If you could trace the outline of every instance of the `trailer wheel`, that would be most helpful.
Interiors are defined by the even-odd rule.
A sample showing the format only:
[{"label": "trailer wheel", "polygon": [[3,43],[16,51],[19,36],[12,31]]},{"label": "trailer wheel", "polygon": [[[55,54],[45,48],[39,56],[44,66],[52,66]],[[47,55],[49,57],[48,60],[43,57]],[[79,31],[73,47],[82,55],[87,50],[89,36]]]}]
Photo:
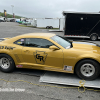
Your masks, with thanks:
[{"label": "trailer wheel", "polygon": [[52,25],[51,27],[50,25],[50,29],[53,29]]},{"label": "trailer wheel", "polygon": [[90,36],[90,40],[95,41],[99,38],[98,37],[96,34],[94,34]]},{"label": "trailer wheel", "polygon": [[49,29],[49,26],[47,26],[46,29]]}]

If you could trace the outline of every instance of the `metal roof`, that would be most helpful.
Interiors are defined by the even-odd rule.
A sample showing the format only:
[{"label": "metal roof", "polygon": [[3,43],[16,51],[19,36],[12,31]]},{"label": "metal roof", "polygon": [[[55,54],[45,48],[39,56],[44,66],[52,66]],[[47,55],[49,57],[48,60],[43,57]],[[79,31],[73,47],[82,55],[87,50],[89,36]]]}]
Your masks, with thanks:
[{"label": "metal roof", "polygon": [[82,12],[70,11],[63,11],[62,14],[64,15],[68,13],[79,14],[100,14],[100,12]]}]

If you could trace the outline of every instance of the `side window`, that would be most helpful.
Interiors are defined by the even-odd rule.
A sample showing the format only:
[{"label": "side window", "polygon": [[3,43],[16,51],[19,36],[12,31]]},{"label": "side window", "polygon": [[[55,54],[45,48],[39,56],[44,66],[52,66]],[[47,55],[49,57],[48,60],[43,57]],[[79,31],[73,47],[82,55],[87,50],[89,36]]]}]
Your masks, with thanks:
[{"label": "side window", "polygon": [[44,48],[48,48],[54,44],[49,41],[45,39],[37,38],[26,38],[25,46],[32,47]]},{"label": "side window", "polygon": [[21,39],[20,39],[14,42],[14,44],[20,45],[24,46],[25,43],[25,39],[23,38]]},{"label": "side window", "polygon": [[44,39],[41,39],[41,48],[48,48],[54,44],[49,41]]}]

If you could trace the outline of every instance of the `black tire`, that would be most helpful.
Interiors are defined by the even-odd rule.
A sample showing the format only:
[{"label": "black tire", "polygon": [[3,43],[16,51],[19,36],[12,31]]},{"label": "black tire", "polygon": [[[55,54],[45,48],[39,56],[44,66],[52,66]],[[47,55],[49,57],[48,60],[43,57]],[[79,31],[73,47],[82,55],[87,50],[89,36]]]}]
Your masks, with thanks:
[{"label": "black tire", "polygon": [[94,34],[90,36],[90,40],[95,41],[99,38],[98,37],[96,34]]},{"label": "black tire", "polygon": [[[100,67],[99,64],[95,61],[94,60],[83,60],[81,61],[76,65],[76,68],[75,71],[79,78],[84,79],[84,80],[93,80],[96,79],[99,75],[100,74]],[[88,69],[89,67],[90,69]],[[88,71],[89,73],[87,73]],[[95,68],[95,71],[94,71]],[[82,69],[82,68],[84,68]],[[85,67],[86,66],[86,67]],[[84,70],[83,69],[84,69]],[[85,71],[86,71],[86,72]],[[89,72],[90,71],[90,72]],[[85,74],[86,73],[86,74]]]},{"label": "black tire", "polygon": [[[5,54],[0,54],[0,69],[2,72],[6,72],[6,73],[14,71],[15,67],[14,61],[13,60],[9,55]],[[7,69],[4,64],[6,63]]]},{"label": "black tire", "polygon": [[46,29],[49,29],[49,26],[47,26]]},{"label": "black tire", "polygon": [[52,25],[51,27],[50,25],[50,29],[53,29]]}]

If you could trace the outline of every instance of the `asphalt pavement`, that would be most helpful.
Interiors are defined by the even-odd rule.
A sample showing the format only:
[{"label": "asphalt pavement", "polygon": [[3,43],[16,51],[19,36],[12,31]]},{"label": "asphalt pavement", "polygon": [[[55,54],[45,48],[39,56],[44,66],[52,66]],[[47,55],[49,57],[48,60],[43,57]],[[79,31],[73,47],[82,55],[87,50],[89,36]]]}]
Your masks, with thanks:
[{"label": "asphalt pavement", "polygon": [[[24,74],[16,73],[6,73],[0,72],[0,100],[100,100],[100,94],[99,89],[92,88],[88,88],[88,90],[85,90],[83,93],[79,92],[77,87],[72,86],[68,86],[53,84],[41,83],[39,82],[40,76]],[[52,33],[47,30],[49,29],[42,29],[27,27],[20,27],[18,23],[10,22],[0,22],[0,38],[10,37],[14,37],[15,36],[27,33]],[[62,32],[51,32],[58,35],[62,36],[65,34]],[[94,41],[99,44],[100,42],[98,41]],[[98,90],[99,91],[94,91],[94,90]],[[85,40],[88,41],[90,40]]]}]

